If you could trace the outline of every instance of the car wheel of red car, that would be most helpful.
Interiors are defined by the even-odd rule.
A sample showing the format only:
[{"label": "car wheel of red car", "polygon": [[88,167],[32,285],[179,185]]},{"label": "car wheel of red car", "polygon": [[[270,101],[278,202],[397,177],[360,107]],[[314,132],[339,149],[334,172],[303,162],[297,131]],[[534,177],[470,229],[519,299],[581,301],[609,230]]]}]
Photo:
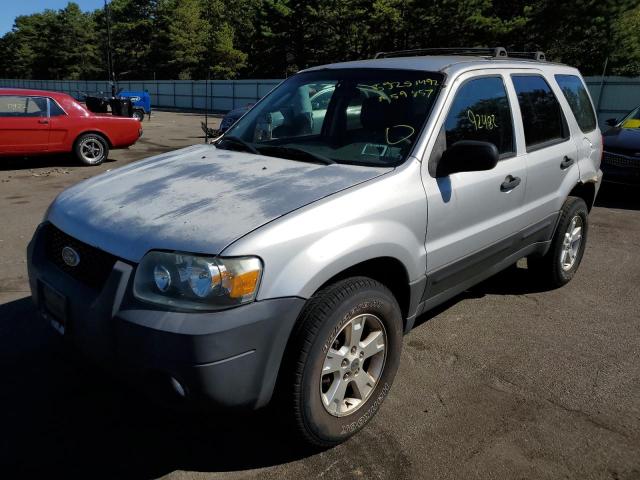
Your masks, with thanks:
[{"label": "car wheel of red car", "polygon": [[108,158],[109,148],[107,141],[99,134],[88,133],[80,136],[75,143],[74,149],[76,156],[83,164],[93,166],[101,164]]}]

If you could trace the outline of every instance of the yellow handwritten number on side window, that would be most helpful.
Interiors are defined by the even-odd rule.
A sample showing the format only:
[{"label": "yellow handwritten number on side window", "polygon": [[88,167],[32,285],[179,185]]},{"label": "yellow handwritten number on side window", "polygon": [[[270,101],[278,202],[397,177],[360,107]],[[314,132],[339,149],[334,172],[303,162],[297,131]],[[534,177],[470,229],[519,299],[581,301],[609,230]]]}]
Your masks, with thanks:
[{"label": "yellow handwritten number on side window", "polygon": [[474,113],[471,109],[467,109],[467,117],[469,121],[473,124],[476,130],[486,129],[487,130],[492,130],[498,127],[495,114],[478,114]]}]

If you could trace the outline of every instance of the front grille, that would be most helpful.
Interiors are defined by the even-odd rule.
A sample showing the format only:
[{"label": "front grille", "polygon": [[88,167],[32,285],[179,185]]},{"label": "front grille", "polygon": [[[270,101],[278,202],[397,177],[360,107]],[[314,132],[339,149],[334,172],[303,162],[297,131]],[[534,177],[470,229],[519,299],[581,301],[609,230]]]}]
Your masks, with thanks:
[{"label": "front grille", "polygon": [[640,170],[640,158],[634,158],[626,156],[621,154],[613,153],[605,151],[603,154],[603,163],[614,166],[619,167],[628,168],[636,170]]},{"label": "front grille", "polygon": [[[93,288],[98,288],[102,287],[110,273],[117,259],[115,256],[77,240],[63,232],[51,224],[47,224],[44,228],[44,240],[46,257],[55,265],[60,269],[79,281]],[[62,251],[65,247],[70,247],[78,254],[80,261],[76,266],[70,266],[63,260]]]}]

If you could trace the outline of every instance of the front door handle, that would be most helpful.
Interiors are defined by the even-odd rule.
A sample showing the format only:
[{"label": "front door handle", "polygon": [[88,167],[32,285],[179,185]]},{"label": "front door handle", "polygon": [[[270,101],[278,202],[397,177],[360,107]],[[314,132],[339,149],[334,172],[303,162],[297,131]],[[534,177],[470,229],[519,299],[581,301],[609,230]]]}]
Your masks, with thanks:
[{"label": "front door handle", "polygon": [[508,192],[512,190],[517,187],[520,183],[522,178],[518,177],[514,177],[510,175],[508,175],[505,179],[505,180],[501,185],[500,190],[503,192]]},{"label": "front door handle", "polygon": [[560,167],[563,171],[564,170],[570,167],[574,163],[574,159],[570,158],[567,156],[566,155],[560,165]]},{"label": "front door handle", "polygon": [[49,122],[49,120],[47,119],[39,119],[38,122],[40,124],[48,124]]}]

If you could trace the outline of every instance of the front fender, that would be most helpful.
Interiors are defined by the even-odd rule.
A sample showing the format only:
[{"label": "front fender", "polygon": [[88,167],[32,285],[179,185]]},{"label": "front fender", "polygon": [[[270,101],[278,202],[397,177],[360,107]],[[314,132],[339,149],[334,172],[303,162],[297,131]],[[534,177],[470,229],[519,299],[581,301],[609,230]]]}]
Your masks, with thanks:
[{"label": "front fender", "polygon": [[405,267],[409,283],[424,276],[426,267],[425,239],[427,215],[426,198],[420,177],[419,161],[410,162],[395,171],[325,198],[275,220],[233,243],[222,252],[223,256],[256,255],[263,259],[264,271],[258,295],[258,300],[291,296],[308,298],[332,277],[361,262],[380,257],[390,257],[398,260]]},{"label": "front fender", "polygon": [[[327,281],[350,267],[366,261],[382,257],[390,257],[397,260],[407,268],[420,255],[422,246],[406,227],[395,222],[384,221],[373,223],[363,223],[346,226],[325,235],[294,255],[271,276],[259,294],[263,298],[281,297],[283,292],[296,292],[296,297],[309,298]],[[385,230],[394,232],[394,238],[385,238],[378,233]]]}]

